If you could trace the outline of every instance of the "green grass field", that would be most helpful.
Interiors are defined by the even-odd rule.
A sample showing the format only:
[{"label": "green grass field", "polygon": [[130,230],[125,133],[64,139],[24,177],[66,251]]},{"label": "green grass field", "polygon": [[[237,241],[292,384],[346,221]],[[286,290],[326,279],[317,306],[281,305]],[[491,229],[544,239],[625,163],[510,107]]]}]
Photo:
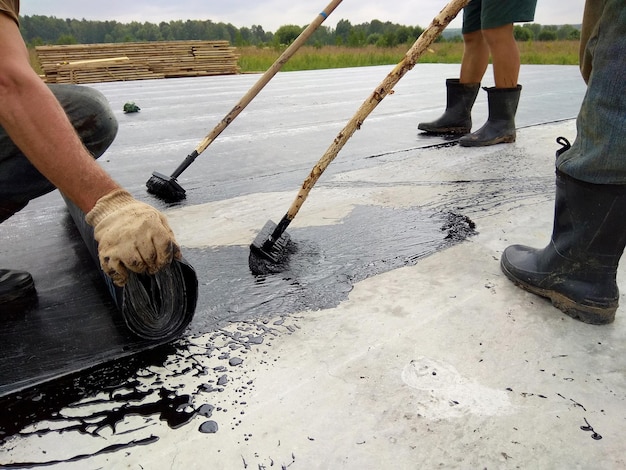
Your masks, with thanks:
[{"label": "green grass field", "polygon": [[[282,67],[282,71],[310,70],[395,64],[401,61],[410,46],[406,45],[389,48],[371,46],[356,48],[341,46],[329,46],[317,47],[305,45]],[[579,41],[558,41],[536,42],[518,42],[522,64],[577,65],[579,61],[578,54]],[[284,50],[268,47],[261,48],[253,46],[236,48],[239,58],[238,64],[242,73],[263,72],[271,66]],[[420,63],[460,63],[463,52],[463,44],[456,42],[434,43],[420,59]],[[38,73],[42,73],[34,50],[30,49],[30,56],[33,67]]]},{"label": "green grass field", "polygon": [[[308,70],[368,66],[394,64],[401,61],[410,45],[404,45],[393,48],[384,48],[373,46],[358,48],[339,46],[326,46],[320,47],[304,46],[280,69],[285,71]],[[520,55],[522,64],[536,64],[577,65],[579,61],[578,56],[579,41],[564,41],[532,42],[519,42]],[[239,65],[242,73],[265,71],[270,67],[283,51],[268,47],[262,48],[251,46],[236,49],[239,55]],[[463,43],[434,43],[429,50],[420,58],[419,63],[460,63],[463,52]]]}]

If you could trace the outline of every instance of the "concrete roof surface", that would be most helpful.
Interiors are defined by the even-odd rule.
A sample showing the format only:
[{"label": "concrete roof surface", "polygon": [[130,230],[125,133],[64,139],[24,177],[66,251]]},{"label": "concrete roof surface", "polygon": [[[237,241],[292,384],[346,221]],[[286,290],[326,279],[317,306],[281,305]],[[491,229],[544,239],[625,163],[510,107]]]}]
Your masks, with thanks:
[{"label": "concrete roof surface", "polygon": [[[140,370],[127,390],[147,392],[122,401],[105,389],[59,410],[63,425],[52,419],[30,425],[0,447],[0,465],[29,464],[48,468],[211,469],[280,469],[589,468],[626,469],[626,323],[622,309],[612,325],[592,326],[571,319],[543,299],[515,287],[499,270],[501,252],[513,242],[542,247],[550,240],[554,202],[554,156],[557,136],[575,138],[575,117],[585,89],[576,67],[523,66],[517,142],[485,148],[465,148],[416,134],[417,122],[437,117],[445,103],[444,79],[454,75],[458,66],[417,65],[372,115],[321,179],[290,229],[301,239],[328,226],[336,242],[359,241],[344,222],[360,207],[372,217],[415,211],[459,213],[475,222],[476,235],[355,281],[334,305],[311,304],[223,322],[211,329],[202,321],[216,312],[200,306],[197,323],[181,342],[185,345],[162,364]],[[187,201],[179,206],[156,205],[166,212],[183,248],[206,254],[232,245],[245,249],[266,220],[283,216],[303,179],[343,125],[390,68],[374,68],[282,73],[179,180],[189,192]],[[154,169],[168,174],[257,78],[250,76],[97,84],[118,111],[125,101],[134,100],[143,109],[135,116],[120,115],[120,137],[102,164],[139,197],[146,198],[142,185]],[[200,411],[182,425],[141,408],[157,381],[178,396],[193,397],[185,406]],[[396,222],[401,238],[388,237],[389,247],[370,247],[376,253],[410,243],[410,234],[420,232],[419,223]],[[318,237],[316,257],[305,253],[307,274],[319,273],[323,283],[325,247]],[[130,406],[122,420],[98,421],[99,412]],[[485,92],[481,92],[474,114],[475,128],[486,119]],[[202,286],[208,286],[219,276],[208,261],[199,275]],[[626,292],[625,266],[617,272],[621,292]],[[232,314],[238,305],[234,299],[226,307]],[[115,166],[123,160],[127,173]]]}]

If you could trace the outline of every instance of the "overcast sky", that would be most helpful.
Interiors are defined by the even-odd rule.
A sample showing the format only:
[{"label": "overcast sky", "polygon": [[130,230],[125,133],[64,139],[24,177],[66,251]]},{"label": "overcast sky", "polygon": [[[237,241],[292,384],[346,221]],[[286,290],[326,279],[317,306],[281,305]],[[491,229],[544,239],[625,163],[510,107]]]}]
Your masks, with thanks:
[{"label": "overcast sky", "polygon": [[[309,0],[124,0],[21,0],[21,15],[46,15],[64,19],[68,18],[94,20],[114,20],[125,23],[133,21],[157,23],[164,21],[195,19],[209,20],[233,24],[237,28],[261,25],[265,31],[275,32],[280,25],[293,24],[304,26],[312,22],[320,11],[326,7],[331,0],[323,0],[319,3]],[[354,24],[368,22],[374,19],[406,25],[426,27],[437,13],[443,8],[448,0],[414,0],[410,1],[388,0],[344,0],[323,24],[334,28],[338,20],[345,19]],[[538,0],[535,22],[545,25],[581,24],[584,0]],[[461,27],[460,15],[449,27]]]}]

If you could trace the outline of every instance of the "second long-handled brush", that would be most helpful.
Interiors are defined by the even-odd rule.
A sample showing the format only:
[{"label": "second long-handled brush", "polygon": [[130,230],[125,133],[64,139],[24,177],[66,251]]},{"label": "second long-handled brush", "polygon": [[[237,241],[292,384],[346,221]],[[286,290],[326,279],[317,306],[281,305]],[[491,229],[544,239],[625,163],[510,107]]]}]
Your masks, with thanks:
[{"label": "second long-handled brush", "polygon": [[343,0],[332,0],[322,12],[318,14],[312,23],[306,28],[301,33],[260,78],[232,109],[198,145],[185,159],[170,176],[165,175],[155,171],[146,184],[148,192],[168,202],[178,202],[186,197],[186,191],[176,180],[193,162],[222,132],[243,110],[276,74],[282,67],[309,38]]},{"label": "second long-handled brush", "polygon": [[406,73],[413,68],[419,58],[432,43],[470,0],[451,0],[433,20],[427,29],[422,33],[403,58],[364,102],[343,129],[335,138],[331,145],[310,172],[289,209],[278,224],[270,220],[265,225],[252,242],[249,263],[250,269],[256,274],[263,274],[267,272],[279,271],[286,257],[290,237],[286,230],[290,223],[294,219],[314,185],[348,140],[361,126],[366,118],[386,96],[392,92],[393,88]]}]

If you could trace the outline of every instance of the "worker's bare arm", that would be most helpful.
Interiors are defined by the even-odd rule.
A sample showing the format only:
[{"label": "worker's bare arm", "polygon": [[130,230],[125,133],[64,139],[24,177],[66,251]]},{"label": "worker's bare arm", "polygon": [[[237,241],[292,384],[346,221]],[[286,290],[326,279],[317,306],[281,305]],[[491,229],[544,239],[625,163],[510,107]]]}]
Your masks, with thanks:
[{"label": "worker's bare arm", "polygon": [[0,124],[15,143],[38,170],[85,212],[90,211],[98,199],[119,187],[92,157],[84,146],[68,119],[63,109],[49,89],[31,67],[27,50],[16,23],[6,15],[0,13]]}]

